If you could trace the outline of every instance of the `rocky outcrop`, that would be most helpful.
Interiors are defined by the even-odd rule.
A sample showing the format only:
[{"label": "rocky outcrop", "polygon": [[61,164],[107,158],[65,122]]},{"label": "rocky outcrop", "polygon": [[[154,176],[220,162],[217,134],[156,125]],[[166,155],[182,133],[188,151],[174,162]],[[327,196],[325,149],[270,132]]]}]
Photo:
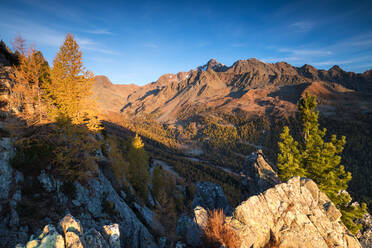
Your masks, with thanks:
[{"label": "rocky outcrop", "polygon": [[242,242],[241,247],[262,247],[269,243],[269,240],[274,238],[278,242],[280,247],[361,247],[357,239],[352,235],[348,231],[340,220],[341,214],[331,202],[327,196],[319,190],[316,184],[312,180],[295,177],[285,183],[279,184],[274,187],[269,189],[262,194],[251,197],[236,208],[233,215],[228,221],[237,231]]},{"label": "rocky outcrop", "polygon": [[[75,219],[72,215],[68,214],[61,220],[57,229],[53,225],[49,224],[45,226],[41,234],[35,238],[32,234],[29,243],[28,241],[25,245],[19,244],[15,247],[22,248],[91,248],[120,248],[120,232],[117,224],[110,225],[101,227],[103,235],[95,229],[90,229],[86,232],[84,232],[79,220]],[[60,229],[63,236],[56,230]]]},{"label": "rocky outcrop", "polygon": [[12,176],[13,170],[9,162],[14,153],[14,148],[11,143],[11,139],[9,138],[4,138],[0,140],[0,201],[2,201],[7,200],[10,192],[12,181]]},{"label": "rocky outcrop", "polygon": [[276,173],[270,164],[265,159],[261,150],[256,151],[258,152],[253,153],[249,156],[247,158],[244,164],[241,174],[243,177],[242,181],[242,185],[243,185],[247,195],[250,196],[263,192],[268,189],[275,186],[276,184],[281,183]]},{"label": "rocky outcrop", "polygon": [[[75,196],[72,201],[73,206],[78,207],[76,214],[83,226],[89,229],[99,226],[103,226],[110,225],[114,221],[118,224],[117,228],[120,229],[120,242],[124,245],[130,247],[157,247],[153,237],[143,223],[138,218],[122,197],[116,192],[111,183],[103,174],[100,170],[97,178],[90,181],[85,185],[83,185],[77,182],[74,183],[75,191]],[[116,241],[117,235],[109,240],[113,245]],[[106,230],[113,230],[115,229],[109,228]],[[111,237],[111,234],[106,234]]]},{"label": "rocky outcrop", "polygon": [[[99,169],[97,177],[83,184],[78,182],[70,183],[67,187],[65,183],[55,178],[46,170],[42,170],[38,176],[28,176],[23,179],[23,175],[10,166],[9,160],[14,149],[9,139],[0,139],[1,150],[0,155],[0,185],[1,189],[0,210],[1,215],[0,222],[0,247],[13,247],[19,242],[25,243],[31,233],[42,234],[32,242],[39,245],[52,240],[57,240],[57,235],[53,230],[41,232],[40,228],[47,223],[51,223],[51,219],[55,220],[67,213],[71,213],[78,218],[74,219],[71,215],[67,215],[60,221],[61,230],[59,231],[66,239],[63,247],[119,247],[121,243],[126,247],[158,247],[152,235],[133,210],[128,205],[121,194],[114,189],[111,183]],[[31,211],[33,217],[29,217],[19,210]],[[150,210],[144,207],[147,218],[150,222]],[[105,239],[110,246],[105,245]],[[145,214],[137,210],[139,214]],[[117,223],[114,227],[111,223]],[[95,246],[89,244],[98,244]]]},{"label": "rocky outcrop", "polygon": [[[317,186],[312,180],[304,178],[294,177],[286,183],[277,184],[264,192],[260,194],[252,196],[238,206],[234,211],[231,217],[226,218],[227,223],[231,225],[236,231],[241,241],[241,248],[250,248],[269,247],[269,242],[274,242],[279,248],[300,247],[315,247],[319,248],[340,247],[352,247],[360,248],[362,247],[357,238],[352,235],[342,223],[340,219],[341,213],[329,199],[325,194],[321,192]],[[177,230],[177,234],[182,237],[184,242],[193,247],[202,245],[202,230],[206,223],[208,216],[208,212],[203,208],[199,206],[194,209],[193,218],[184,216],[179,219]]]},{"label": "rocky outcrop", "polygon": [[176,234],[184,240],[189,246],[196,247],[202,245],[202,237],[203,233],[202,228],[207,218],[207,211],[202,207],[199,206],[194,209],[193,217],[185,216],[183,216],[178,220]]},{"label": "rocky outcrop", "polygon": [[363,219],[359,220],[359,222],[362,226],[362,228],[360,233],[358,236],[358,238],[363,248],[367,248],[372,247],[372,216],[368,213],[366,213]]},{"label": "rocky outcrop", "polygon": [[226,199],[226,198],[222,189],[219,185],[214,184],[210,182],[198,182],[196,185],[196,191],[194,199],[192,203],[193,208],[200,206],[206,209],[212,210],[215,209],[223,209],[226,214],[230,214],[232,210]]},{"label": "rocky outcrop", "polygon": [[228,203],[221,187],[217,185],[210,182],[198,182],[196,185],[196,191],[194,199],[192,203],[193,208],[193,212],[192,216],[181,216],[177,224],[177,228],[176,232],[178,236],[182,237],[185,242],[189,245],[194,247],[202,245],[202,237],[203,233],[202,229],[205,225],[208,218],[208,214],[207,210],[219,209],[223,209],[226,214],[231,214],[232,209]]},{"label": "rocky outcrop", "polygon": [[[15,247],[20,248],[65,248],[65,239],[58,233],[56,229],[53,225],[50,224],[45,226],[42,232],[38,237],[34,238],[31,235],[30,241],[26,243],[26,245],[19,244]],[[66,237],[66,241],[70,242],[71,241],[67,238]],[[72,247],[67,245],[66,245],[66,247]]]}]

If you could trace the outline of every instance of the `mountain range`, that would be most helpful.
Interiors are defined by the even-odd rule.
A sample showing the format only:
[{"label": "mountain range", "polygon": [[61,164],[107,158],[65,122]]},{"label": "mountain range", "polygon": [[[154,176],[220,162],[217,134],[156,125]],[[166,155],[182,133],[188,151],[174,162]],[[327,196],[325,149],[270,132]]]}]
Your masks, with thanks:
[{"label": "mountain range", "polygon": [[322,113],[329,116],[335,116],[340,112],[344,113],[357,112],[365,113],[372,110],[372,69],[362,73],[346,72],[336,65],[328,70],[319,70],[312,66],[307,64],[301,67],[295,67],[285,62],[267,63],[252,58],[247,60],[239,60],[229,67],[212,59],[205,64],[187,72],[180,72],[176,74],[164,74],[157,81],[141,86],[112,84],[106,76],[97,76],[94,90],[102,111],[107,114],[114,112],[126,116],[134,115],[138,116],[151,114],[160,122],[171,124],[176,122],[180,114],[190,111],[201,112],[212,109],[225,112],[231,112],[241,110],[253,116],[269,115],[274,116],[287,116],[296,111],[296,103],[303,94],[307,92],[318,97],[319,108]]}]

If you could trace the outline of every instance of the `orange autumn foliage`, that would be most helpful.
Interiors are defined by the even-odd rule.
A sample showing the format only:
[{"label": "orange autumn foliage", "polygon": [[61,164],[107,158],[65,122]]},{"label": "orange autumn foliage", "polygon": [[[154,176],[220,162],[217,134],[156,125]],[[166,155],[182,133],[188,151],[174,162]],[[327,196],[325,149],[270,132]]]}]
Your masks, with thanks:
[{"label": "orange autumn foliage", "polygon": [[241,242],[236,232],[226,221],[226,217],[222,210],[218,209],[219,210],[213,210],[208,212],[209,215],[208,220],[204,228],[205,239],[207,247],[215,248],[214,247],[218,248],[222,246],[230,248],[235,248],[240,247]]}]

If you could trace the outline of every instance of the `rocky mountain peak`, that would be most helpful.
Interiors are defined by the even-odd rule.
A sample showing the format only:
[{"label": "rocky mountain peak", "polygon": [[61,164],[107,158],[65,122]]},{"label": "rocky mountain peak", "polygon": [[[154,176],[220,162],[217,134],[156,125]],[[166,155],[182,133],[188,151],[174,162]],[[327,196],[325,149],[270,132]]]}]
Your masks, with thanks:
[{"label": "rocky mountain peak", "polygon": [[95,77],[95,83],[99,85],[101,85],[105,87],[111,86],[112,84],[112,83],[109,78],[103,75],[98,75],[96,76]]},{"label": "rocky mountain peak", "polygon": [[205,65],[197,67],[197,70],[202,71],[212,70],[216,72],[223,72],[227,70],[229,68],[223,64],[219,62],[214,58],[213,58],[209,60]]},{"label": "rocky mountain peak", "polygon": [[341,69],[338,65],[335,65],[328,70],[330,71],[336,71],[343,72],[345,71]]}]

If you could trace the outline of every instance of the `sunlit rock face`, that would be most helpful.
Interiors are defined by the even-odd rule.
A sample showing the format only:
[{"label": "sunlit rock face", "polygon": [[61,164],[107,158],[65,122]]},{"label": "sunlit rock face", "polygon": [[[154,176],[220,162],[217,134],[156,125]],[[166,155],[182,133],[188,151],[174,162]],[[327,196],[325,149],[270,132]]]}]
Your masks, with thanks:
[{"label": "sunlit rock face", "polygon": [[[295,177],[285,183],[277,184],[265,191],[259,194],[250,197],[239,205],[233,212],[232,216],[228,216],[226,220],[236,231],[241,241],[241,248],[251,248],[268,247],[270,242],[274,242],[277,246],[282,248],[303,247],[317,247],[321,248],[338,247],[354,247],[358,248],[362,247],[355,236],[352,235],[342,223],[340,219],[341,213],[329,199],[325,194],[321,192],[317,186],[312,180],[304,178]],[[177,228],[177,232],[189,246],[196,247],[202,244],[203,240],[203,228],[208,218],[208,212],[201,206],[195,207],[193,216],[189,217],[184,216],[179,219]],[[197,198],[205,197],[208,198],[204,193]]]},{"label": "sunlit rock face", "polygon": [[[37,236],[31,236],[30,241],[25,244],[19,244],[15,247],[22,248],[81,248],[85,247],[94,248],[113,248],[120,247],[120,242],[119,238],[120,234],[118,227],[115,233],[117,242],[116,246],[110,243],[112,234],[107,235],[107,239],[103,238],[102,234],[98,231],[94,229],[91,229],[86,232],[84,232],[83,228],[79,220],[78,220],[69,214],[64,217],[60,221],[57,229],[51,224],[46,225],[43,229],[42,233]],[[59,234],[62,233],[63,235]]]},{"label": "sunlit rock face", "polygon": [[242,242],[241,247],[263,247],[268,244],[270,239],[275,239],[280,247],[361,247],[357,239],[352,235],[349,232],[340,220],[341,214],[331,202],[327,196],[319,190],[316,184],[312,180],[295,177],[285,183],[279,184],[274,187],[269,189],[262,194],[251,197],[237,207],[229,221],[233,227],[237,229]]}]

